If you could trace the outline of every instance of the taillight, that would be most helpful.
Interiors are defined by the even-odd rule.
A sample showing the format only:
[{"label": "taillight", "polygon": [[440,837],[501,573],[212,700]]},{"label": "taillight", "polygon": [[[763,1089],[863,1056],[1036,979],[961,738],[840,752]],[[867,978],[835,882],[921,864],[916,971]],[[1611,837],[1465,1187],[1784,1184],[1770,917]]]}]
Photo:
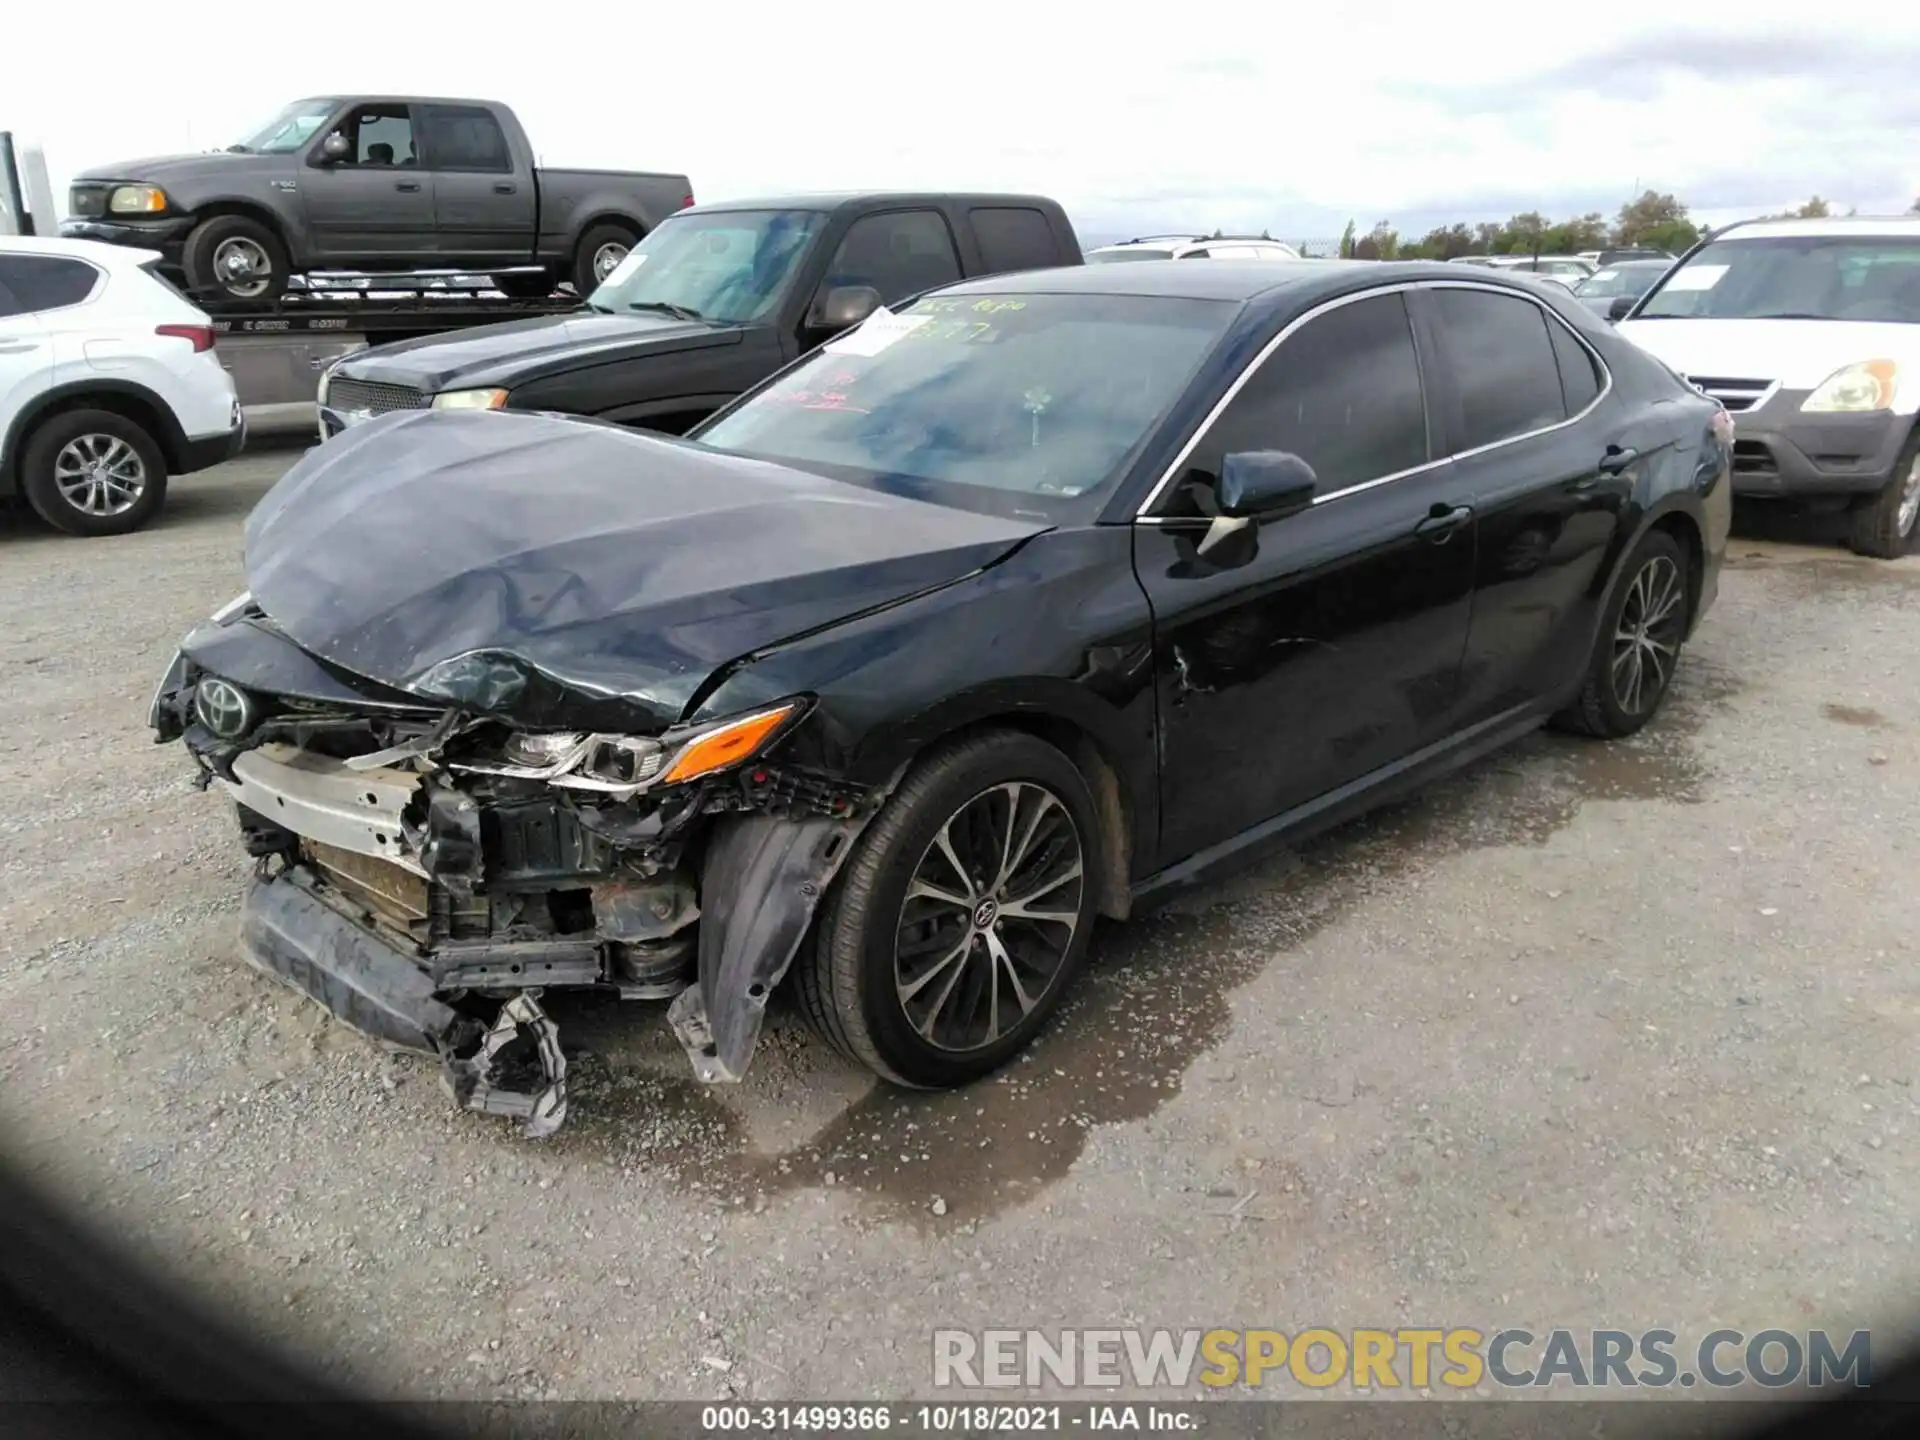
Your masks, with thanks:
[{"label": "taillight", "polygon": [[1735,437],[1735,425],[1730,413],[1722,406],[1718,406],[1712,418],[1711,424],[1714,435],[1724,444],[1731,445]]},{"label": "taillight", "polygon": [[156,327],[155,333],[162,336],[185,339],[191,343],[196,354],[213,349],[215,342],[215,333],[210,326],[194,325],[164,324]]},{"label": "taillight", "polygon": [[695,197],[690,193],[684,196],[681,208],[689,208],[695,206]]}]

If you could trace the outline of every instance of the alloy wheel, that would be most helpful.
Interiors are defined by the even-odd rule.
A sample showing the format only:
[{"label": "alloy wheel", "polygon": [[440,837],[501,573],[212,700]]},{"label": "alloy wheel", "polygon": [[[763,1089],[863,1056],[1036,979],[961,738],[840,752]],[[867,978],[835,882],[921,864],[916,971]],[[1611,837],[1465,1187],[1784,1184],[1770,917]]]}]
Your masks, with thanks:
[{"label": "alloy wheel", "polygon": [[1920,455],[1916,455],[1905,476],[1896,518],[1897,532],[1902,537],[1909,536],[1913,531],[1916,519],[1920,517]]},{"label": "alloy wheel", "polygon": [[603,281],[622,263],[629,253],[629,247],[620,243],[609,242],[598,247],[593,258],[593,271],[597,281]]},{"label": "alloy wheel", "polygon": [[1671,677],[1681,643],[1685,617],[1685,588],[1679,568],[1669,556],[1656,554],[1647,560],[1631,579],[1616,625],[1610,677],[1615,701],[1626,714],[1637,717],[1650,713],[1661,697]]},{"label": "alloy wheel", "polygon": [[254,298],[264,293],[269,287],[272,264],[264,248],[251,238],[236,236],[221,242],[215,249],[213,257],[213,272],[228,292],[238,298]]},{"label": "alloy wheel", "polygon": [[66,444],[55,457],[54,476],[59,493],[73,509],[88,516],[107,517],[122,515],[133,508],[147,488],[146,468],[138,452],[122,438],[107,434],[91,433],[81,435]]},{"label": "alloy wheel", "polygon": [[894,971],[899,1003],[912,1029],[926,1042],[948,1052],[975,1052],[1001,1039],[1030,1015],[1057,982],[1079,925],[1085,876],[1082,838],[1071,812],[1057,795],[1040,784],[1022,781],[999,784],[974,796],[946,819],[911,874],[896,935]]}]

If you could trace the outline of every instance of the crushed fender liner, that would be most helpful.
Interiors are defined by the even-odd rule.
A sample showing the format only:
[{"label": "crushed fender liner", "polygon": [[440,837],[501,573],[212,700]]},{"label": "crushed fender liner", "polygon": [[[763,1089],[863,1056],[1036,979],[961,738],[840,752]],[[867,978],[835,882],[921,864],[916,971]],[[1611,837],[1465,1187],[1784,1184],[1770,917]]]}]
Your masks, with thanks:
[{"label": "crushed fender liner", "polygon": [[437,994],[442,977],[346,917],[312,892],[297,867],[254,879],[242,907],[242,950],[250,964],[312,999],[353,1028],[387,1045],[431,1055],[441,1060],[443,1088],[464,1108],[518,1119],[529,1139],[552,1134],[566,1118],[565,1065],[556,1027],[537,1002],[537,990],[507,994],[491,1026],[446,1004]]},{"label": "crushed fender liner", "polygon": [[669,1019],[702,1082],[731,1084],[742,1078],[756,1046],[768,998],[788,969],[810,925],[815,908],[871,818],[870,814],[847,819],[792,819],[760,815],[729,817],[717,826],[706,850],[701,883],[703,913],[698,938],[698,983],[683,991],[669,1007]]}]

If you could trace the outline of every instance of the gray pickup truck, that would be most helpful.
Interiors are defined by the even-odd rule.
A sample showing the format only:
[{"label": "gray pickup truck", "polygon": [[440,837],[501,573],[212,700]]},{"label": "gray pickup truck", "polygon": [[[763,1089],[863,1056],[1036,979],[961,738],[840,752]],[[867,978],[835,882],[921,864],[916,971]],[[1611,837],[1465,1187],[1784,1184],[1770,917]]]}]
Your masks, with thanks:
[{"label": "gray pickup truck", "polygon": [[73,181],[64,235],[157,250],[201,297],[259,301],[280,295],[293,274],[322,269],[379,272],[452,270],[491,275],[508,295],[545,296],[566,279],[584,296],[659,222],[694,202],[690,182],[683,174],[542,169],[517,118],[508,107],[491,101],[364,95],[308,98],[291,103],[259,130],[223,151],[135,160],[91,169]]}]

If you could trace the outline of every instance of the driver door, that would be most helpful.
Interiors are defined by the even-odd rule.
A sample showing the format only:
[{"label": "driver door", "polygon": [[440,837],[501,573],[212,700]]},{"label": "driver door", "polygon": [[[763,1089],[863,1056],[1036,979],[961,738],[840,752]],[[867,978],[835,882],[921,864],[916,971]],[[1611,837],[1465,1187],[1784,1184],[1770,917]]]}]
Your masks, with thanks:
[{"label": "driver door", "polygon": [[416,140],[414,107],[390,102],[369,102],[351,107],[329,131],[347,139],[348,154],[335,162],[324,155],[325,134],[313,145],[301,183],[316,262],[348,269],[373,263],[398,268],[429,264],[437,251],[432,176],[424,167]]},{"label": "driver door", "polygon": [[[1176,862],[1290,812],[1300,812],[1442,737],[1457,698],[1474,577],[1474,523],[1453,465],[1432,453],[1427,398],[1406,295],[1393,290],[1335,300],[1277,345],[1203,432],[1173,484],[1135,525],[1134,565],[1152,606],[1161,762],[1161,861]],[[1210,555],[1200,554],[1212,484],[1227,453],[1286,450],[1312,464],[1320,484],[1310,508],[1260,525]]]}]

